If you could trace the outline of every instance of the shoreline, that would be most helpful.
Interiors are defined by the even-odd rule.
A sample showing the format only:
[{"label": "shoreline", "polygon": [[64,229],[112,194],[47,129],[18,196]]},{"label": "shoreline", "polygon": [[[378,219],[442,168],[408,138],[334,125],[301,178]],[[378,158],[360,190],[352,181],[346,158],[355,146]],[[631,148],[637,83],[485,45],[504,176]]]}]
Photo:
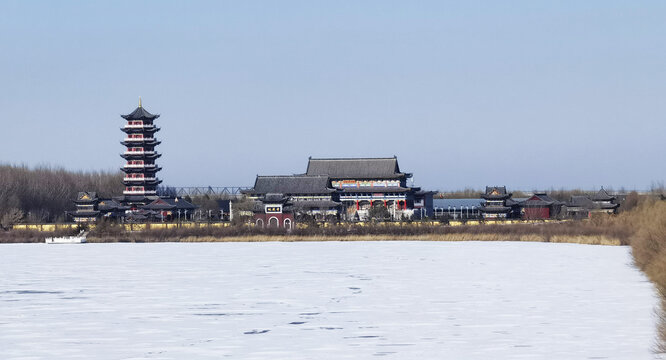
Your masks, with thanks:
[{"label": "shoreline", "polygon": [[[150,228],[130,230],[118,225],[102,223],[91,229],[86,242],[95,243],[132,242],[137,243],[160,242],[289,242],[322,241],[503,241],[565,243],[595,245],[628,245],[630,233],[620,220],[603,218],[598,221],[502,224],[482,224],[457,226],[429,223],[408,223],[396,225],[378,224],[322,226],[301,227],[289,231],[242,226],[207,227],[182,227],[154,229]],[[0,243],[39,243],[44,242],[45,237],[53,237],[73,235],[73,229],[43,229],[37,230],[12,230],[0,233]]]},{"label": "shoreline", "polygon": [[87,243],[147,243],[170,242],[192,243],[203,242],[324,242],[335,241],[344,242],[367,241],[429,241],[438,242],[485,241],[539,242],[564,243],[590,245],[619,246],[623,245],[620,239],[599,235],[582,235],[574,236],[556,235],[548,238],[538,235],[527,235],[491,234],[455,233],[457,234],[432,234],[410,235],[349,235],[345,236],[327,235],[260,235],[215,237],[217,236],[197,236],[169,237],[161,239],[147,237],[131,238],[120,238],[108,236],[99,237],[95,236],[87,238]]}]

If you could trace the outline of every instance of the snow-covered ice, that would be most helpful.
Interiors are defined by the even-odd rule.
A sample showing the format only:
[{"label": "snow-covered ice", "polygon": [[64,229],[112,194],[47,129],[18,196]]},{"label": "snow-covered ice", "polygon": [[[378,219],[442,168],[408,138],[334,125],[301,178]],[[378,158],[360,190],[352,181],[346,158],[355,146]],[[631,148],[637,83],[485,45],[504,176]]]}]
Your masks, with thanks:
[{"label": "snow-covered ice", "polygon": [[652,359],[659,301],[651,284],[632,264],[629,248],[546,243],[416,242],[317,242],[309,243],[203,243],[46,245],[42,244],[0,245],[0,359],[363,359],[376,358],[419,359]]}]

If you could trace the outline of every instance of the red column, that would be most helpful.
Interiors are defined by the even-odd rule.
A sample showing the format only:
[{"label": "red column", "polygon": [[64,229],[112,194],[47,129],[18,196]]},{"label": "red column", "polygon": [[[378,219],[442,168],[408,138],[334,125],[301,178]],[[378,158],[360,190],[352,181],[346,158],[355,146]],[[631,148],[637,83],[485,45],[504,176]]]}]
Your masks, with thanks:
[{"label": "red column", "polygon": [[359,202],[360,201],[356,200],[356,209],[357,211],[360,210]]}]

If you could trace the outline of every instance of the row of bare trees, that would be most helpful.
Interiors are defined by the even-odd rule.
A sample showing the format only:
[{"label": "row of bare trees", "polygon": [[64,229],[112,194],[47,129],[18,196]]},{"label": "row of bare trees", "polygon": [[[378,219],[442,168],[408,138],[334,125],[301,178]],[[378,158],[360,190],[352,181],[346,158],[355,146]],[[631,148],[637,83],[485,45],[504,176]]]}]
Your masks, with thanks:
[{"label": "row of bare trees", "polygon": [[122,194],[123,186],[121,172],[94,171],[90,172],[76,172],[68,171],[62,168],[53,168],[46,166],[31,168],[24,166],[0,165],[0,225],[6,227],[19,221],[32,222],[54,222],[63,220],[65,211],[74,209],[73,201],[79,191],[95,191],[101,196],[116,196]]}]

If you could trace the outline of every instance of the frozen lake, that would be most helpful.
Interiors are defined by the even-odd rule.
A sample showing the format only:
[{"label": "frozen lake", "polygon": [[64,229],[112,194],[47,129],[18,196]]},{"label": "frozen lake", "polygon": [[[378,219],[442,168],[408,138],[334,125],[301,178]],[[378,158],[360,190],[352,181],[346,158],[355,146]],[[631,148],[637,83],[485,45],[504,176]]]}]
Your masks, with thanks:
[{"label": "frozen lake", "polygon": [[631,265],[630,248],[541,243],[419,242],[331,242],[323,243],[267,243],[111,244],[58,245],[34,244],[0,245],[0,359],[372,359],[379,358],[409,359],[652,359],[655,336],[657,299],[651,283]]}]

